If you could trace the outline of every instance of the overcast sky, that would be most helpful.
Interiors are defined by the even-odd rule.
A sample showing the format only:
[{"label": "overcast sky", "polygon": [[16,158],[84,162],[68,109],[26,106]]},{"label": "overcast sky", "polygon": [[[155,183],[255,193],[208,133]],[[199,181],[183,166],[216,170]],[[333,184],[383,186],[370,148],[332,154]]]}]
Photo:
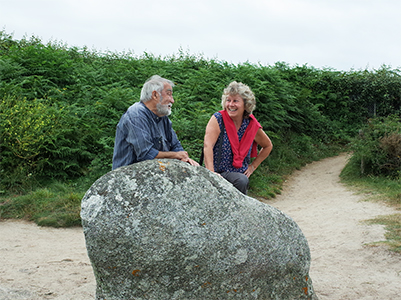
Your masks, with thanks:
[{"label": "overcast sky", "polygon": [[248,61],[256,64],[271,65],[278,61],[287,63],[291,66],[304,64],[318,68],[330,68],[342,71],[372,69],[377,69],[384,64],[394,68],[401,68],[401,0],[202,0],[195,1],[187,0],[37,0],[0,0],[0,28],[18,40],[25,36],[35,36],[41,38],[42,42],[56,41],[64,43],[68,46],[86,47],[102,52],[132,52],[139,57],[145,52],[164,57],[177,54],[181,48],[186,53],[236,64]]}]

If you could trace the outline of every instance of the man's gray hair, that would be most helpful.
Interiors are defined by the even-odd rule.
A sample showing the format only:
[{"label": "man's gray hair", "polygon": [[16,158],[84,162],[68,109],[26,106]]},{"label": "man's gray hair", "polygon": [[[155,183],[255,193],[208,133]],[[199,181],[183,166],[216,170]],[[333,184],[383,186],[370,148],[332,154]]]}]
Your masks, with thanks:
[{"label": "man's gray hair", "polygon": [[169,84],[172,88],[174,87],[174,83],[173,82],[158,75],[154,75],[148,79],[143,86],[142,90],[141,91],[140,102],[145,102],[149,101],[152,97],[152,92],[155,91],[159,93],[160,96],[163,89],[164,89],[164,85],[165,83]]}]

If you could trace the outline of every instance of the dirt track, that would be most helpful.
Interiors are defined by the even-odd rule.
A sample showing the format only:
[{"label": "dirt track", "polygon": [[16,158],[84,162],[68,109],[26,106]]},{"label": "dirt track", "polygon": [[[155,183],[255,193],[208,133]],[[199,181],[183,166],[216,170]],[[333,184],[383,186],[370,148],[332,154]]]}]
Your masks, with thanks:
[{"label": "dirt track", "polygon": [[[401,256],[392,254],[382,247],[368,246],[371,242],[384,240],[384,229],[378,225],[365,225],[361,221],[380,215],[391,214],[394,210],[380,204],[363,201],[362,196],[356,195],[339,183],[339,174],[346,162],[346,156],[342,155],[313,163],[296,172],[287,183],[283,193],[274,200],[267,203],[280,209],[294,219],[301,228],[308,240],[312,256],[310,274],[316,292],[320,300],[367,299],[390,300],[401,299]],[[87,300],[94,299],[95,291],[95,281],[86,251],[82,228],[65,229],[41,228],[32,223],[20,221],[1,221],[0,226],[0,300],[29,299]]]},{"label": "dirt track", "polygon": [[383,241],[385,231],[382,225],[365,225],[363,221],[379,215],[393,214],[394,210],[381,204],[364,201],[363,196],[355,194],[339,182],[339,175],[346,163],[347,155],[341,155],[310,164],[301,170],[295,172],[286,185],[282,194],[273,201],[265,201],[271,205],[280,209],[295,220],[306,236],[311,250],[312,260],[310,275],[313,281],[314,288],[320,300],[350,300],[365,299],[390,300],[401,299],[401,255],[392,254],[383,247],[372,247],[372,242]]}]

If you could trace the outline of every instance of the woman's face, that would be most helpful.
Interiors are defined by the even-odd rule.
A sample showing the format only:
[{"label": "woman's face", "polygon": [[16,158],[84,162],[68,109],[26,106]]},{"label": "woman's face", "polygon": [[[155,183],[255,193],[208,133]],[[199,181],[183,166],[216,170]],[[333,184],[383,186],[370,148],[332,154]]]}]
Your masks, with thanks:
[{"label": "woman's face", "polygon": [[227,99],[226,97],[225,108],[227,112],[231,118],[240,118],[242,119],[244,114],[245,108],[244,99],[243,101],[242,97],[237,94],[238,95],[228,95]]}]

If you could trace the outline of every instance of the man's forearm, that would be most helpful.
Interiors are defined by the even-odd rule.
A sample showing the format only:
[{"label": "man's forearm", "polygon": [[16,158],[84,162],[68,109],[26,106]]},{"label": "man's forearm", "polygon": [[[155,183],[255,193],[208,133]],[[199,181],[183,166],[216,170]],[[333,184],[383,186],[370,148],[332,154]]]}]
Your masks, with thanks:
[{"label": "man's forearm", "polygon": [[187,152],[183,151],[177,151],[179,152],[171,151],[159,151],[158,155],[154,158],[159,158],[176,159],[183,159],[188,158],[188,156]]}]

